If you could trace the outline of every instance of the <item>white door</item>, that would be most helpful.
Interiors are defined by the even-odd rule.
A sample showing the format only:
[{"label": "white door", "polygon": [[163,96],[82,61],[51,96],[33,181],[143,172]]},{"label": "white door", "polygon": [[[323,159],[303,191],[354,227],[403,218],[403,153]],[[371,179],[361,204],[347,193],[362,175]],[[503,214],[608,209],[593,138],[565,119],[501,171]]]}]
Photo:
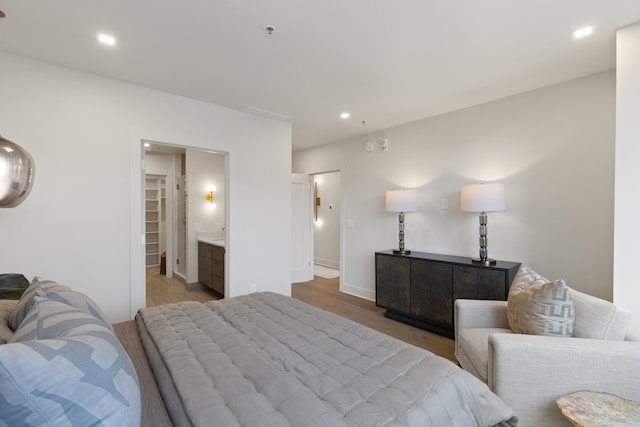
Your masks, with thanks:
[{"label": "white door", "polygon": [[291,180],[292,220],[292,283],[296,283],[309,281],[313,279],[312,253],[313,249],[312,218],[312,187],[311,182],[312,178],[308,175],[304,174],[292,174]]}]

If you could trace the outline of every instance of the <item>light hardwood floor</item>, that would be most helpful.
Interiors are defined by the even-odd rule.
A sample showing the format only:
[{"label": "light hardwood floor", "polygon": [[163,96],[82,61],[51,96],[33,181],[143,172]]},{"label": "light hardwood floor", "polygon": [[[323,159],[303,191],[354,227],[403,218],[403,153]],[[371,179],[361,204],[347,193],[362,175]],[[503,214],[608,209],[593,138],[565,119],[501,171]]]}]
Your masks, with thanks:
[{"label": "light hardwood floor", "polygon": [[216,300],[220,298],[215,292],[203,286],[192,286],[189,288],[184,284],[178,280],[161,275],[159,268],[150,268],[146,270],[146,301],[147,307],[152,307],[164,304],[173,303],[187,300],[204,302],[212,300]]},{"label": "light hardwood floor", "polygon": [[374,302],[344,293],[339,291],[339,279],[325,279],[314,275],[314,281],[295,284],[292,285],[292,296],[295,298],[314,306],[341,316],[411,344],[428,350],[434,353],[457,363],[454,354],[454,340],[385,317],[383,308],[377,307]]},{"label": "light hardwood floor", "polygon": [[[384,309],[375,306],[374,302],[340,292],[339,287],[339,279],[325,279],[315,275],[313,281],[295,284],[292,285],[292,297],[317,307],[357,322],[411,344],[425,349],[457,363],[454,354],[454,340],[384,317]],[[205,301],[220,299],[217,294],[204,287],[190,290],[182,283],[174,279],[168,279],[163,275],[159,275],[159,269],[148,269],[147,274],[147,307],[187,300]]]}]

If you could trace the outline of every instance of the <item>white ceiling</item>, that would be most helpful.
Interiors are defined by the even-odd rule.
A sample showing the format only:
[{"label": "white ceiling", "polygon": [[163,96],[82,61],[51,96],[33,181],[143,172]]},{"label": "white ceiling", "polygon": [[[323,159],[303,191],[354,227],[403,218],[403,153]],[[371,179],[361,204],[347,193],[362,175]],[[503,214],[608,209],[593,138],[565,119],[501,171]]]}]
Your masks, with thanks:
[{"label": "white ceiling", "polygon": [[[605,70],[615,68],[615,29],[640,21],[640,0],[194,0],[182,1],[152,0],[0,0],[0,8],[8,16],[0,20],[0,50],[236,109],[249,106],[290,117],[293,127],[293,149],[297,150],[341,140]],[[97,31],[111,32],[117,39],[117,46],[111,49],[96,43]],[[595,25],[595,33],[587,39],[573,40],[570,33],[583,25]],[[347,110],[352,118],[343,121],[337,116]],[[264,29],[268,24],[276,28],[271,36]]]}]

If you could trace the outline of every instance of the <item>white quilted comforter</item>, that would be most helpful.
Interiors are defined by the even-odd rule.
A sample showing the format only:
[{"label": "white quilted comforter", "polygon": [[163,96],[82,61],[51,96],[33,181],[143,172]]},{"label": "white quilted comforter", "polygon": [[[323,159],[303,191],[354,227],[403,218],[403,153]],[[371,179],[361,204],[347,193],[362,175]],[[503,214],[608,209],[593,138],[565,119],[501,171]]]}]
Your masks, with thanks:
[{"label": "white quilted comforter", "polygon": [[311,427],[364,426],[516,426],[517,420],[514,413],[480,381],[450,362],[429,352],[288,297],[272,293],[254,294],[205,303],[185,302],[140,310],[138,318],[142,320],[166,367],[190,423],[195,426],[307,426]]}]

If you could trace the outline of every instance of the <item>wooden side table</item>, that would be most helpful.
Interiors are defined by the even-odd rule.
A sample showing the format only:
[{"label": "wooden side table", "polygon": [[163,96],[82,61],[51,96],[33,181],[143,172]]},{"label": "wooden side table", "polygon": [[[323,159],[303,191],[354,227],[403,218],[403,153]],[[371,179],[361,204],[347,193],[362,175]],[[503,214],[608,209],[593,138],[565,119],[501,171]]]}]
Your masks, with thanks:
[{"label": "wooden side table", "polygon": [[607,427],[640,426],[640,404],[609,393],[589,391],[581,391],[561,397],[557,401],[557,405],[561,410],[563,415],[572,422],[575,426],[582,427]]}]

